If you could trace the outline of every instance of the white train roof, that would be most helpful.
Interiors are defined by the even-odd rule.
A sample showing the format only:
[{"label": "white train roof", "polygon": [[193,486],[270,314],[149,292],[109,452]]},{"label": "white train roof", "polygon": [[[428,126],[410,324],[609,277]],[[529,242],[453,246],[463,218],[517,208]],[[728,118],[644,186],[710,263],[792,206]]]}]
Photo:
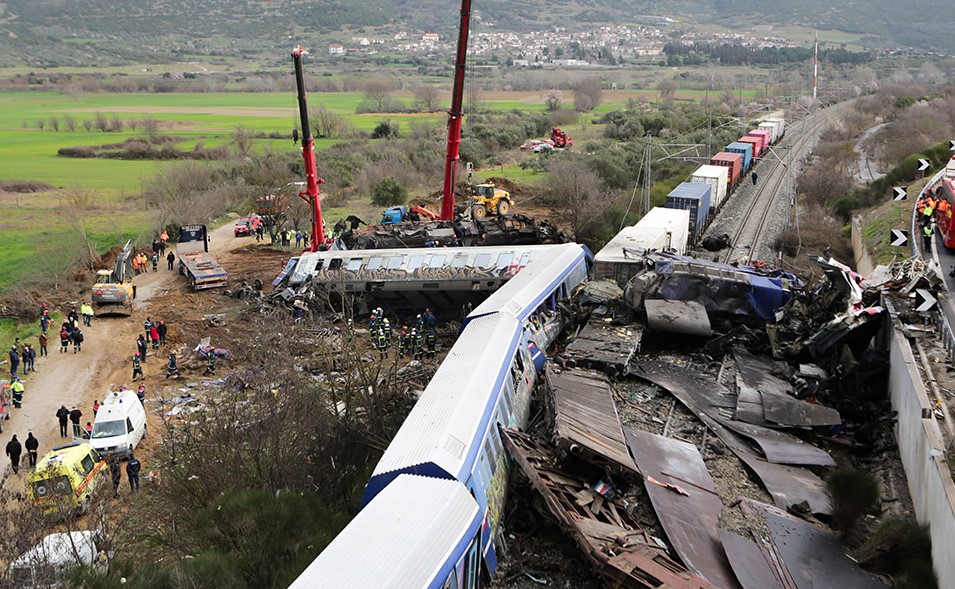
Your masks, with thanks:
[{"label": "white train roof", "polygon": [[408,475],[401,475],[368,504],[291,585],[289,589],[352,589],[365,588],[420,589],[439,585],[450,573],[451,557],[461,551],[474,536],[481,523],[478,505],[465,486],[456,481]]},{"label": "white train roof", "polygon": [[506,376],[521,332],[520,325],[515,318],[503,314],[473,320],[465,328],[388,447],[375,469],[369,485],[373,492],[387,481],[376,481],[376,477],[408,467],[432,464],[451,476],[463,480],[483,439],[483,434],[496,403],[491,401]]}]

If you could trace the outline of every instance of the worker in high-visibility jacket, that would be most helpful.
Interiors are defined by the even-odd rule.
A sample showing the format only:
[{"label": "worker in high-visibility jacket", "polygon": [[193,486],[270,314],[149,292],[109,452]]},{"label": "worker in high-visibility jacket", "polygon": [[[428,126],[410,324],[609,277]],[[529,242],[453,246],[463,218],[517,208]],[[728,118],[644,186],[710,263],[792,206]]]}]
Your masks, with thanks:
[{"label": "worker in high-visibility jacket", "polygon": [[933,236],[934,236],[934,225],[930,223],[924,226],[922,231],[923,235],[923,243],[925,252],[927,253],[931,252]]},{"label": "worker in high-visibility jacket", "polygon": [[392,330],[388,317],[381,318],[381,327],[387,339],[389,346],[391,345],[392,341]]},{"label": "worker in high-visibility jacket", "polygon": [[11,390],[12,401],[14,408],[21,408],[25,390],[24,386],[19,378],[14,378],[13,382],[10,386]]},{"label": "worker in high-visibility jacket", "polygon": [[420,359],[423,351],[423,334],[416,329],[412,329],[411,336],[411,346],[412,356],[416,359]]}]

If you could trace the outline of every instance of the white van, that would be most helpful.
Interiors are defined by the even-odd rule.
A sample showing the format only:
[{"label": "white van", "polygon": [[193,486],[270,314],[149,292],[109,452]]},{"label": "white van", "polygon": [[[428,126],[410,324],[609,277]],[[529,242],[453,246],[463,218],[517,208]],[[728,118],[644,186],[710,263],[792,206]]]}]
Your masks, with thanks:
[{"label": "white van", "polygon": [[146,416],[144,408],[134,391],[128,390],[109,392],[100,407],[95,419],[89,444],[102,455],[114,455],[127,458],[146,434]]},{"label": "white van", "polygon": [[23,588],[60,587],[61,577],[68,569],[79,566],[88,567],[97,567],[103,563],[104,553],[97,549],[98,535],[91,531],[74,531],[63,533],[57,533],[47,536],[32,549],[13,560],[9,567],[9,579],[14,587]]}]

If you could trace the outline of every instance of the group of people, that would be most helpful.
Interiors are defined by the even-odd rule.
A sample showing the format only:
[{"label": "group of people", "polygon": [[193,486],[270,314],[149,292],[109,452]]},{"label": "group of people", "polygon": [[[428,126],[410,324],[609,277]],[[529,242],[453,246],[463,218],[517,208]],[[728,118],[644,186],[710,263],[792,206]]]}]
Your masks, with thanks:
[{"label": "group of people", "polygon": [[[167,341],[168,327],[163,320],[154,321],[148,315],[143,325],[144,329],[144,333],[139,335],[136,343],[137,350],[132,359],[132,381],[145,380],[142,366],[147,360],[148,351],[151,345],[152,350],[157,351],[161,346],[165,346]],[[175,365],[175,353],[170,353],[170,363]]]},{"label": "group of people", "polygon": [[295,240],[295,248],[308,247],[310,238],[309,234],[300,230],[287,229],[285,230],[277,231],[272,235],[273,243],[278,240],[280,247],[287,248],[291,247],[292,240]]},{"label": "group of people", "polygon": [[[408,325],[403,325],[399,331],[393,332],[391,325],[382,308],[378,307],[372,313],[369,319],[369,331],[372,343],[379,353],[379,358],[383,360],[388,357],[389,349],[393,344],[397,346],[397,359],[408,357],[418,360],[424,357],[433,359],[437,354],[436,316],[428,308],[416,316],[414,326],[409,330]],[[348,329],[351,333],[351,323]]]},{"label": "group of people", "polygon": [[931,189],[927,189],[920,197],[916,205],[917,216],[923,241],[924,250],[930,253],[936,225],[936,218],[944,217],[950,221],[952,214],[952,206],[946,199],[937,197],[936,193]]},{"label": "group of people", "polygon": [[[85,336],[79,326],[79,315],[74,307],[69,313],[66,321],[62,322],[60,333],[60,353],[67,353],[70,345],[72,344],[74,353],[82,352],[82,344],[85,340]],[[84,325],[91,325],[92,315],[92,307],[88,305],[84,305]],[[44,344],[41,340],[41,346],[45,348]]]},{"label": "group of people", "polygon": [[5,451],[11,462],[12,469],[14,474],[18,474],[23,450],[25,446],[27,453],[30,467],[35,468],[37,463],[39,443],[37,438],[30,431],[22,446],[16,435],[13,435],[11,439],[6,446]]}]

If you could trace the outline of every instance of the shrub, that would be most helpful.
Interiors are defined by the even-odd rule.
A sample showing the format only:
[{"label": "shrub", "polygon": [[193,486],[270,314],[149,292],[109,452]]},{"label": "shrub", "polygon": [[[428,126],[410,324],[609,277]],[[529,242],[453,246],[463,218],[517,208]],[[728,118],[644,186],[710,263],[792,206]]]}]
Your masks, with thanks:
[{"label": "shrub", "polygon": [[844,542],[848,541],[853,534],[860,519],[864,513],[876,505],[880,500],[879,486],[875,478],[869,473],[853,469],[839,469],[830,473],[825,480],[826,486],[832,505],[832,518],[834,528],[838,530]]},{"label": "shrub", "polygon": [[407,189],[402,185],[393,177],[386,177],[374,185],[372,189],[372,203],[379,206],[391,206],[402,205],[406,203],[408,196]]}]

